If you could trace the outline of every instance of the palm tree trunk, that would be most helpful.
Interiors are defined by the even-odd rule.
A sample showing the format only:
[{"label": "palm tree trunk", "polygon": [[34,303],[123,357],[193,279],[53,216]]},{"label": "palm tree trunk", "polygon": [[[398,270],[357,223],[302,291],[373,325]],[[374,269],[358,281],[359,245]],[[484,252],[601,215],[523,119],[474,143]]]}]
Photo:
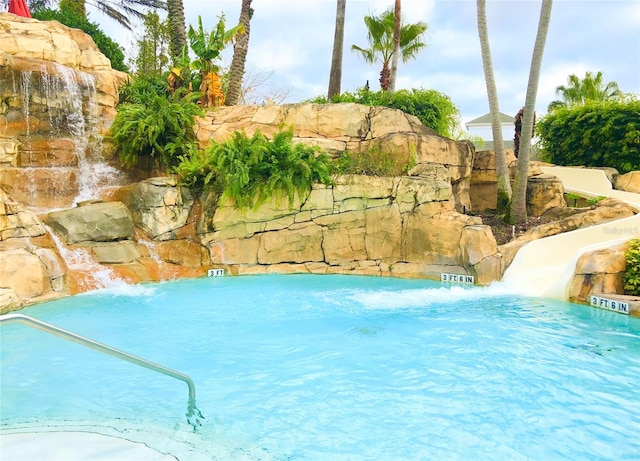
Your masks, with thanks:
[{"label": "palm tree trunk", "polygon": [[511,205],[511,219],[519,224],[527,221],[526,204],[526,195],[531,142],[535,111],[535,105],[542,61],[551,14],[553,0],[543,0],[542,3],[538,28],[532,59],[526,95],[517,170],[514,183],[514,193]]},{"label": "palm tree trunk", "polygon": [[483,65],[491,119],[493,137],[497,182],[497,212],[504,213],[508,212],[512,194],[500,119],[500,115],[498,97],[493,70],[488,33],[486,17],[486,0],[477,0],[477,18]]},{"label": "palm tree trunk", "polygon": [[169,46],[171,58],[175,62],[181,55],[185,46],[187,45],[186,26],[184,11],[184,5],[182,0],[167,0],[167,16],[170,26],[170,41]]},{"label": "palm tree trunk", "polygon": [[239,22],[244,28],[244,33],[238,35],[234,48],[234,52],[230,69],[229,84],[225,104],[228,106],[237,105],[240,98],[242,82],[244,75],[246,59],[249,44],[250,32],[250,21],[253,15],[253,10],[251,7],[252,0],[242,0]]},{"label": "palm tree trunk", "polygon": [[400,50],[401,16],[401,0],[395,0],[394,15],[394,21],[393,50],[391,70],[389,82],[389,91],[395,91],[396,84],[396,80]]},{"label": "palm tree trunk", "polygon": [[327,99],[331,101],[334,96],[340,94],[341,90],[342,63],[343,59],[344,37],[344,29],[346,5],[346,0],[337,0],[336,20],[334,36],[334,42]]}]

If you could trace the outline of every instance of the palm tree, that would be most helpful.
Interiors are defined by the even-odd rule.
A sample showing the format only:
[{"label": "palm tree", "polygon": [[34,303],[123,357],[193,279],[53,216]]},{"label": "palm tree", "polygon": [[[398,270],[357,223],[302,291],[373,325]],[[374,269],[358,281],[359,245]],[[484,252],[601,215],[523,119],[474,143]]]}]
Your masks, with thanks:
[{"label": "palm tree", "polygon": [[169,40],[170,55],[175,64],[187,46],[187,39],[186,24],[184,10],[184,5],[182,0],[167,0],[167,19],[170,25]]},{"label": "palm tree", "polygon": [[240,97],[242,82],[244,75],[246,59],[248,51],[250,32],[250,23],[254,11],[251,7],[252,0],[242,0],[239,22],[244,28],[244,33],[239,34],[234,45],[234,52],[229,73],[229,84],[225,101],[225,105],[229,106],[237,104]]},{"label": "palm tree", "polygon": [[389,88],[390,91],[395,91],[398,62],[400,43],[401,17],[401,0],[395,0],[394,11],[394,15],[393,52]]},{"label": "palm tree", "polygon": [[497,185],[497,211],[500,213],[506,213],[508,209],[512,194],[500,119],[499,103],[493,70],[487,26],[486,13],[486,0],[477,0],[477,17],[478,29],[481,47],[482,58],[490,112],[494,145],[494,151],[496,167]]},{"label": "palm tree", "polygon": [[530,151],[535,109],[535,105],[542,61],[551,14],[553,0],[543,0],[542,2],[537,34],[534,47],[527,88],[522,126],[520,149],[516,174],[514,182],[513,198],[511,204],[511,220],[522,224],[527,221],[526,204],[526,194]]},{"label": "palm tree", "polygon": [[[131,17],[143,19],[146,13],[145,9],[149,8],[156,9],[167,9],[163,0],[119,0],[115,1],[107,0],[94,0],[90,1],[80,0],[61,0],[58,2],[60,10],[65,9],[78,13],[86,18],[86,5],[88,4],[96,8],[127,29],[132,30]],[[35,0],[29,3],[30,9],[34,11],[45,8],[52,4],[56,4],[56,0]]]},{"label": "palm tree", "polygon": [[549,111],[562,107],[569,107],[583,105],[587,102],[603,102],[609,100],[620,98],[624,94],[619,90],[617,82],[612,81],[605,85],[602,72],[598,71],[595,76],[590,72],[585,72],[585,77],[581,79],[572,73],[568,78],[568,86],[561,85],[556,88],[556,94],[562,97],[562,101],[558,100],[551,102],[548,107]]},{"label": "palm tree", "polygon": [[346,0],[337,0],[336,19],[333,50],[327,98],[330,102],[333,97],[340,94],[341,90],[342,64],[343,59],[344,37],[344,29],[346,5]]},{"label": "palm tree", "polygon": [[[389,65],[394,53],[393,34],[395,21],[393,10],[387,10],[379,16],[365,16],[364,20],[368,31],[369,48],[362,48],[356,45],[352,45],[352,50],[358,52],[366,62],[374,64],[377,60],[382,63],[382,69],[380,73],[380,85],[382,90],[387,91],[389,87],[391,71]],[[416,56],[427,45],[420,40],[427,29],[427,24],[423,22],[413,24],[401,25],[399,47],[402,61],[406,62]]]}]

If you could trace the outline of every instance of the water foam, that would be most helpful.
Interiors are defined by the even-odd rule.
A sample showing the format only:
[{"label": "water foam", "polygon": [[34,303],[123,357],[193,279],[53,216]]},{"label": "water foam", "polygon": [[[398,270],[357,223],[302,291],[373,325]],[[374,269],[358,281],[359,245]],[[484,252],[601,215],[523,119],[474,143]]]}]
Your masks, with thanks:
[{"label": "water foam", "polygon": [[496,283],[486,287],[467,287],[455,285],[432,288],[411,289],[396,291],[381,290],[354,292],[345,296],[347,298],[359,304],[368,309],[387,309],[417,307],[425,307],[437,304],[449,304],[458,302],[507,296],[516,294],[515,290],[504,284]]}]

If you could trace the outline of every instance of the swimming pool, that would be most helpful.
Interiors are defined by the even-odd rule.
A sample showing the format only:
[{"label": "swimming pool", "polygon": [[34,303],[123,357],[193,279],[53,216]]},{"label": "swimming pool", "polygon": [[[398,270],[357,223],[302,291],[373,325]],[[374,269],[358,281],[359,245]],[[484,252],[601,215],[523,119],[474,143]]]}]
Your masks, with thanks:
[{"label": "swimming pool", "polygon": [[640,454],[640,392],[640,319],[559,301],[519,297],[500,284],[486,288],[447,286],[431,281],[332,275],[270,275],[266,276],[214,277],[102,290],[24,309],[23,313],[188,374],[196,383],[198,407],[205,418],[195,433],[186,421],[187,388],[183,383],[20,325],[1,326],[2,433],[35,430],[80,430],[112,434],[142,443],[180,459],[372,460],[475,459],[632,459]]}]

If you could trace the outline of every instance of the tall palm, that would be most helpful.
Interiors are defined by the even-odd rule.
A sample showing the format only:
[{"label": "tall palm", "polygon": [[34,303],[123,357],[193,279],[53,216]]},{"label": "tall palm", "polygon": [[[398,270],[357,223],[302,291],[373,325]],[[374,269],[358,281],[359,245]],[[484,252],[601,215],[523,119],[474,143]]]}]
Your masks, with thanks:
[{"label": "tall palm", "polygon": [[535,113],[535,105],[542,61],[551,14],[553,0],[542,0],[538,29],[533,52],[526,95],[517,170],[514,182],[513,198],[511,204],[511,219],[519,224],[527,221],[526,206],[526,194],[532,133]]},{"label": "tall palm", "polygon": [[236,105],[240,98],[242,82],[244,76],[246,59],[248,51],[250,32],[250,23],[254,11],[251,7],[252,0],[242,0],[239,22],[244,28],[244,33],[239,34],[236,39],[234,46],[234,51],[229,74],[229,84],[225,103],[227,106]]},{"label": "tall palm", "polygon": [[389,89],[391,91],[395,91],[398,62],[400,43],[401,19],[401,0],[395,0],[394,13],[393,50],[390,78]]},{"label": "tall palm", "polygon": [[[86,18],[86,4],[94,7],[127,29],[132,30],[131,18],[143,19],[147,8],[158,9],[167,9],[164,0],[119,0],[115,1],[107,0],[59,0],[59,7],[74,11]],[[28,2],[32,11],[45,8],[57,2],[54,0],[34,0]]]},{"label": "tall palm", "polygon": [[171,57],[174,63],[179,59],[187,45],[187,39],[186,24],[184,10],[184,5],[182,0],[167,0],[167,19],[170,25],[169,47]]},{"label": "tall palm", "polygon": [[586,72],[583,80],[574,74],[571,74],[568,78],[568,86],[561,85],[556,88],[556,94],[562,97],[562,100],[553,101],[549,104],[548,111],[561,107],[571,107],[579,105],[583,105],[588,102],[602,102],[620,97],[624,94],[619,90],[618,84],[613,81],[605,84],[602,71],[598,71],[594,76],[592,72]]},{"label": "tall palm", "polygon": [[344,37],[344,30],[346,7],[346,0],[337,0],[336,19],[331,67],[327,98],[330,102],[333,97],[340,94],[341,90],[342,64],[343,59]]},{"label": "tall palm", "polygon": [[[363,48],[352,44],[352,50],[358,52],[366,62],[373,63],[379,61],[383,64],[380,74],[380,85],[382,90],[387,91],[389,87],[391,70],[389,66],[394,53],[393,35],[395,20],[393,10],[388,10],[377,16],[365,16],[364,20],[368,31],[369,48]],[[427,24],[423,22],[413,24],[401,25],[399,47],[403,63],[416,57],[421,50],[426,47],[426,43],[421,40],[427,29]]]},{"label": "tall palm", "polygon": [[493,71],[491,54],[488,34],[486,14],[486,0],[477,0],[477,22],[481,48],[483,67],[490,111],[494,147],[497,182],[497,209],[499,213],[506,213],[508,209],[512,194],[502,131],[497,90]]}]

